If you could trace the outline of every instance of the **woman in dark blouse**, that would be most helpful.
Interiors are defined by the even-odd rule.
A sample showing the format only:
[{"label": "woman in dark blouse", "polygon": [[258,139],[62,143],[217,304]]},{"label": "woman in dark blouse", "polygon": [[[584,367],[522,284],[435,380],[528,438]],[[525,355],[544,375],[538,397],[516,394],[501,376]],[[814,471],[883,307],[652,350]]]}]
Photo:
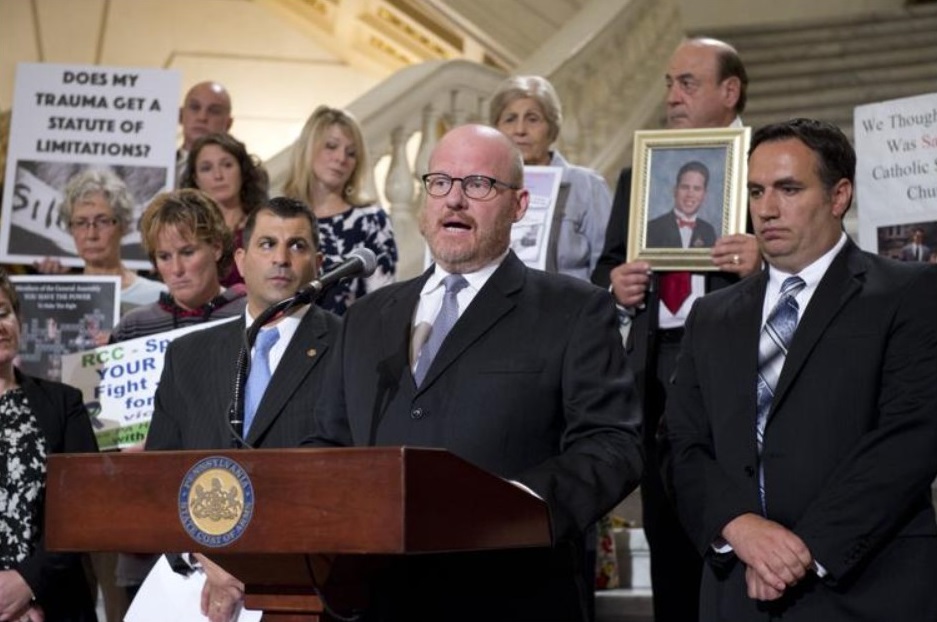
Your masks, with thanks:
[{"label": "woman in dark blouse", "polygon": [[5,272],[0,270],[0,576],[0,619],[54,622],[83,622],[96,620],[93,596],[83,573],[80,555],[45,551],[43,532],[46,462],[48,455],[67,452],[94,452],[98,449],[80,391],[72,387],[23,375],[14,365],[20,338],[20,308],[17,295]]}]

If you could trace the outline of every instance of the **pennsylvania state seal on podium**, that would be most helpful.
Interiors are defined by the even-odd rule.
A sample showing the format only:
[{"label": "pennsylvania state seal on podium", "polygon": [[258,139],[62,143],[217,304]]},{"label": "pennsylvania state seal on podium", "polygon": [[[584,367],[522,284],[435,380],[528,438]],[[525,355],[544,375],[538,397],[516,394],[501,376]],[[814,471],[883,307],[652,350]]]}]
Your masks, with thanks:
[{"label": "pennsylvania state seal on podium", "polygon": [[186,532],[199,544],[210,547],[224,547],[235,541],[243,534],[252,517],[254,504],[254,491],[251,481],[243,467],[232,459],[222,456],[213,456],[202,459],[190,468],[183,479],[178,496],[179,518]]}]

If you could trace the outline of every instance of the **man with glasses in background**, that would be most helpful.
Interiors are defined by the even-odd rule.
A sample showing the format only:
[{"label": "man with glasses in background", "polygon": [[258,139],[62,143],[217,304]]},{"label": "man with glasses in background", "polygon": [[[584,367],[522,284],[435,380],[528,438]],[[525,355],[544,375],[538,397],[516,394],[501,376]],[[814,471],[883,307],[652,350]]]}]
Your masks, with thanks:
[{"label": "man with glasses in background", "polygon": [[372,292],[348,310],[320,400],[313,446],[417,446],[442,448],[541,497],[549,507],[554,545],[548,548],[405,557],[375,581],[372,619],[563,621],[587,620],[587,591],[582,570],[582,533],[637,485],[642,465],[638,427],[639,415],[617,330],[615,305],[607,292],[576,279],[529,269],[509,250],[511,226],[525,214],[529,197],[523,185],[523,161],[513,142],[493,128],[468,124],[450,131],[436,146],[423,182],[428,196],[419,222],[436,264],[420,277]]}]

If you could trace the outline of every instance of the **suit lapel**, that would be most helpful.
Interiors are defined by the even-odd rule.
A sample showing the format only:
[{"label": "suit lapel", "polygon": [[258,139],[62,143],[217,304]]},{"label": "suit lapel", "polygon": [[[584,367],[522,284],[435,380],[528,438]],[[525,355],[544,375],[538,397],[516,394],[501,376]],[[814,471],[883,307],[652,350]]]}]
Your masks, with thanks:
[{"label": "suit lapel", "polygon": [[420,278],[414,279],[402,285],[380,310],[380,314],[382,342],[382,356],[384,360],[395,359],[401,355],[405,360],[405,366],[409,368],[410,363],[409,354],[413,317],[419,301],[421,291],[432,272],[430,268]]},{"label": "suit lapel", "polygon": [[526,266],[510,251],[499,268],[494,272],[456,323],[446,338],[431,365],[419,390],[421,392],[431,385],[467,348],[484,334],[516,305],[512,295],[522,288],[526,275]]},{"label": "suit lapel", "polygon": [[[213,413],[209,420],[216,422],[209,426],[209,437],[205,439],[206,446],[224,446],[232,436],[229,427],[229,410],[232,406],[234,381],[237,371],[237,361],[244,338],[245,322],[243,315],[236,320],[222,326],[211,347],[218,352],[218,361],[222,362],[218,367],[205,373],[206,385],[203,389],[209,394],[219,396],[219,406],[224,409],[217,416]],[[190,373],[199,373],[204,370],[191,369]]]},{"label": "suit lapel", "polygon": [[776,388],[771,414],[778,408],[814,348],[826,329],[847,302],[861,291],[861,275],[866,269],[862,253],[850,240],[846,245],[834,259],[821,280],[806,309],[795,333]]},{"label": "suit lapel", "polygon": [[681,248],[683,245],[679,227],[677,223],[676,216],[672,211],[666,220],[668,236],[667,247]]},{"label": "suit lapel", "polygon": [[[735,364],[740,373],[725,376],[732,386],[726,386],[726,390],[741,396],[741,400],[738,415],[743,416],[751,423],[751,429],[754,430],[756,407],[756,389],[758,366],[758,353],[763,302],[768,280],[768,274],[766,270],[755,277],[744,280],[737,285],[738,296],[727,302],[727,313],[722,322],[726,329],[730,355],[726,360],[727,364]],[[751,390],[738,391],[733,387],[746,387]]]},{"label": "suit lapel", "polygon": [[248,443],[255,445],[277,418],[302,382],[323,357],[328,345],[326,340],[327,326],[322,311],[312,305],[306,312],[275,371],[260,403],[247,439]]}]

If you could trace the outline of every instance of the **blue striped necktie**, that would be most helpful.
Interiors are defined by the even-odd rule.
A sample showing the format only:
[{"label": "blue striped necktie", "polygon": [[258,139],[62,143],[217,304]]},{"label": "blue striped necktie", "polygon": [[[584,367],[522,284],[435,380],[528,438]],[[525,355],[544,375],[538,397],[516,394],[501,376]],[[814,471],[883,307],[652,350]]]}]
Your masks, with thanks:
[{"label": "blue striped necktie", "polygon": [[457,295],[469,282],[460,274],[451,274],[444,278],[445,292],[441,307],[434,321],[429,337],[421,350],[414,372],[414,379],[417,386],[421,385],[433,360],[438,352],[445,338],[458,319],[458,308]]},{"label": "blue striped necktie", "polygon": [[770,313],[761,333],[759,348],[757,390],[756,440],[759,463],[759,495],[763,514],[766,514],[763,464],[761,459],[763,450],[765,429],[773,401],[775,389],[785,361],[788,350],[798,323],[798,315],[799,307],[796,296],[806,285],[802,278],[794,276],[786,278],[781,287],[780,298]]}]

